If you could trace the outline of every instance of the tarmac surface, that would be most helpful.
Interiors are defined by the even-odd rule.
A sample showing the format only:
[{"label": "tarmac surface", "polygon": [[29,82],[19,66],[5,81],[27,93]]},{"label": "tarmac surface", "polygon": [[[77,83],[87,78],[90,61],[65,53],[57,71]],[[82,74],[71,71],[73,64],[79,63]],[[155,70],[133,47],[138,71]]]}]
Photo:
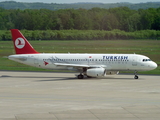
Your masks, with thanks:
[{"label": "tarmac surface", "polygon": [[160,76],[140,75],[138,80],[133,79],[134,75],[118,75],[108,76],[105,78],[98,78],[82,79],[80,80],[75,77],[74,73],[64,73],[30,72],[20,72],[4,71],[0,71],[0,120],[160,120]]}]

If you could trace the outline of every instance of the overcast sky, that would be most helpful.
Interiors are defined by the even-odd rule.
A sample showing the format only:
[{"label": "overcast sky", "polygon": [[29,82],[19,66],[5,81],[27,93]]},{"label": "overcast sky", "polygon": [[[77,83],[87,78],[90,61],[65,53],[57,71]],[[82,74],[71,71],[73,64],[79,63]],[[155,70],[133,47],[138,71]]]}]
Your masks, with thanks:
[{"label": "overcast sky", "polygon": [[[142,3],[149,2],[156,2],[160,1],[160,0],[7,0],[6,1],[10,1],[25,2],[37,2],[52,3],[70,3],[85,2],[96,2],[107,3],[111,3],[126,2],[135,3],[139,3],[144,2]],[[3,1],[5,1],[5,0],[0,0],[0,2]]]}]

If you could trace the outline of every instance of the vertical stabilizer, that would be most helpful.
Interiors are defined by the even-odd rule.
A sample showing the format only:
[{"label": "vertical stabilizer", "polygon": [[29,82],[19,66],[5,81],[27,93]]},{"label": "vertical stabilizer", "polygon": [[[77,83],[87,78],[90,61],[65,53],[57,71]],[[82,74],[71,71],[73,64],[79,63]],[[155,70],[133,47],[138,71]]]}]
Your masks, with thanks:
[{"label": "vertical stabilizer", "polygon": [[34,49],[31,45],[23,35],[18,29],[11,29],[12,38],[14,46],[16,53],[17,54],[37,54],[39,53],[35,50]]}]

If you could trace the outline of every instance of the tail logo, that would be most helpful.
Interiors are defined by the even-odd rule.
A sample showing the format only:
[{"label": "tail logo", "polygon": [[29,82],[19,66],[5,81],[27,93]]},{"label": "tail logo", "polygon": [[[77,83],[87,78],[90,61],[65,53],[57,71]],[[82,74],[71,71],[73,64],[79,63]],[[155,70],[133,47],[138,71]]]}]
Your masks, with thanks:
[{"label": "tail logo", "polygon": [[15,46],[20,49],[22,49],[25,45],[25,40],[22,38],[17,38],[15,41]]}]

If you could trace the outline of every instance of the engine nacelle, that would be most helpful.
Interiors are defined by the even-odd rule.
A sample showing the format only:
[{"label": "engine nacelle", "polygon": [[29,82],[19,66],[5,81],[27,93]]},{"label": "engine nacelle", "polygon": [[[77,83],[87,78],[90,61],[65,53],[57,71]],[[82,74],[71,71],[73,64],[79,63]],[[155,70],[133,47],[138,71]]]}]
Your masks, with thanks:
[{"label": "engine nacelle", "polygon": [[90,68],[92,69],[87,69],[86,74],[88,75],[86,76],[97,77],[104,76],[106,74],[106,70],[103,68]]},{"label": "engine nacelle", "polygon": [[106,75],[112,75],[119,74],[119,71],[108,71],[107,70]]}]

